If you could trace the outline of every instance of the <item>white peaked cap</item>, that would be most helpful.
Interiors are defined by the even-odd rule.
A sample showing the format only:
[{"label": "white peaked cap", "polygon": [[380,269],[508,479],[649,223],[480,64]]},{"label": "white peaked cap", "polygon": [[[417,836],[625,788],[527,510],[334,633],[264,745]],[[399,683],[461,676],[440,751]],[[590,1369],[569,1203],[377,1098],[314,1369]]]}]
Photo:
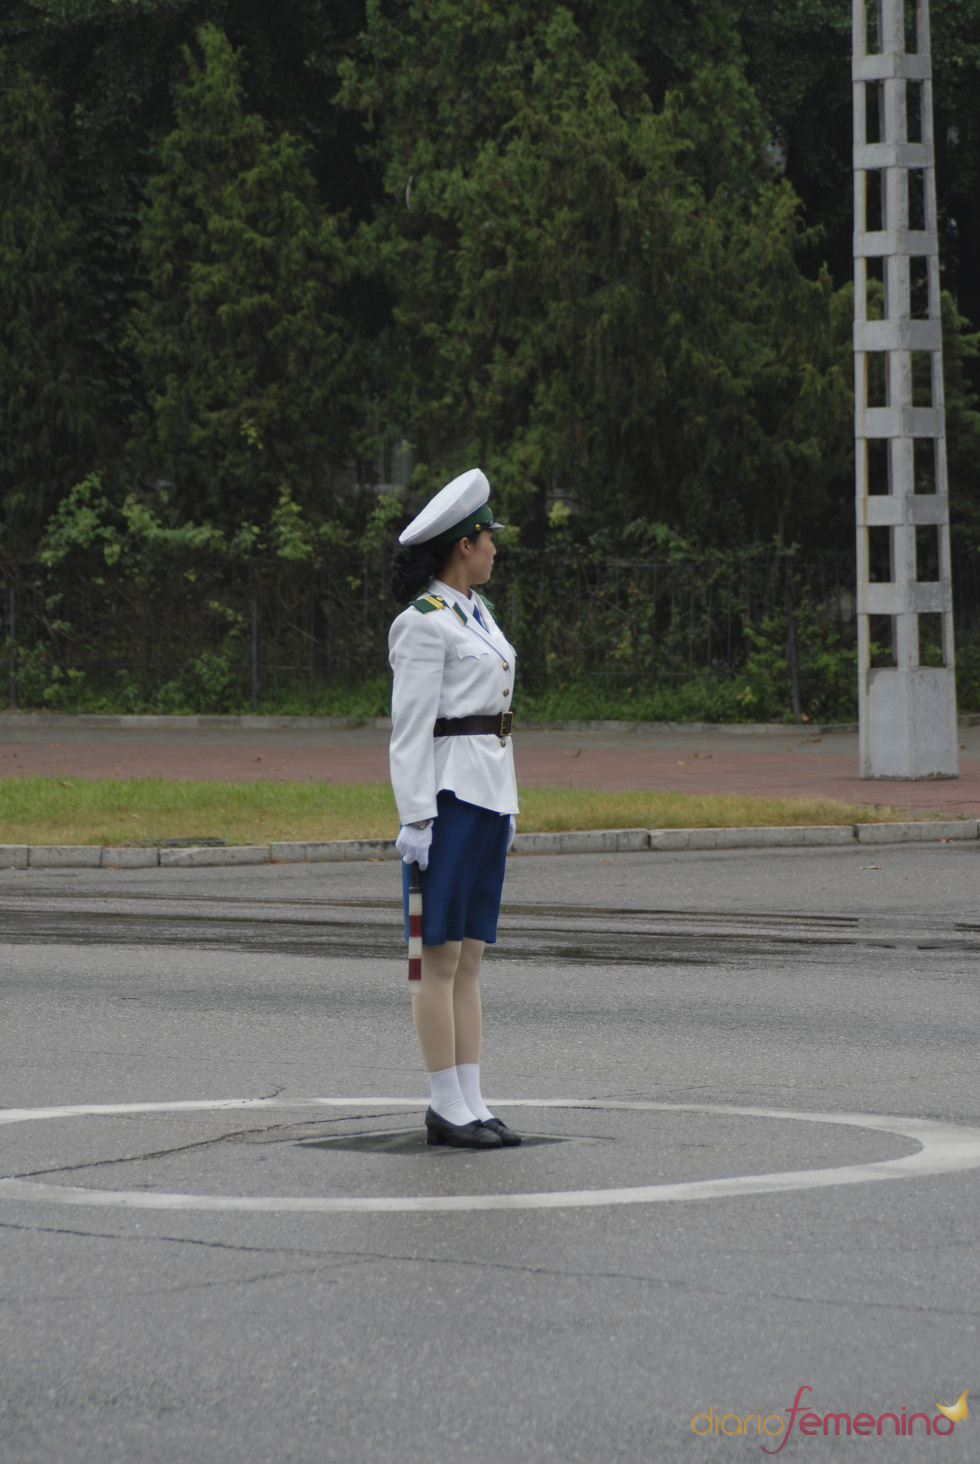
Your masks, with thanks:
[{"label": "white peaked cap", "polygon": [[[399,536],[399,543],[408,546],[444,539],[448,541],[458,527],[460,539],[480,527],[502,527],[494,523],[490,513],[480,514],[481,510],[487,509],[490,487],[487,477],[479,468],[473,468],[455,478],[438,492]],[[483,523],[474,522],[478,514]]]}]

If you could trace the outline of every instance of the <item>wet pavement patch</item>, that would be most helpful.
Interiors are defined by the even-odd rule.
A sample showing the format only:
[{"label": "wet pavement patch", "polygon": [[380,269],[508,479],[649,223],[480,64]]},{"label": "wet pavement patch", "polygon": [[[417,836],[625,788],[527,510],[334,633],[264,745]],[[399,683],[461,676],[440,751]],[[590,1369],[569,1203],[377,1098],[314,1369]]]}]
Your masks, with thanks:
[{"label": "wet pavement patch", "polygon": [[[352,908],[348,919],[333,913],[328,918],[292,918],[199,913],[179,915],[152,909],[150,902],[135,902],[131,912],[86,909],[52,910],[39,900],[19,909],[6,902],[0,912],[0,942],[9,945],[67,944],[77,946],[122,946],[235,951],[243,954],[301,956],[323,959],[405,959],[402,923],[365,923]],[[677,928],[630,928],[621,917],[604,929],[567,927],[559,931],[533,922],[508,921],[500,928],[507,947],[520,949],[523,963],[623,966],[728,966],[753,959],[778,957],[821,963],[840,960],[845,950],[917,952],[921,942],[892,918],[887,928],[872,921],[864,931],[824,927],[807,918],[766,920],[762,915],[753,918],[757,928],[738,928],[748,921],[734,916],[725,930],[695,914],[669,922]],[[938,933],[940,955],[980,954],[980,945],[968,929]]]}]

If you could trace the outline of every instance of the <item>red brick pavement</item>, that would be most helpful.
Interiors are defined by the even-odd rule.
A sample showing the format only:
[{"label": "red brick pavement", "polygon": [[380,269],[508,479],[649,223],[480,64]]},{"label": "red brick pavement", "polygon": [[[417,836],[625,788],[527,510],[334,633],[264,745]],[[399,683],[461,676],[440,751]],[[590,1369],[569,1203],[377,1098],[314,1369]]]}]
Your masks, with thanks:
[{"label": "red brick pavement", "polygon": [[261,780],[356,782],[379,781],[388,777],[387,752],[383,746],[356,747],[252,745],[162,744],[140,745],[131,743],[73,742],[44,744],[24,743],[0,743],[0,776],[17,772],[91,778],[161,777],[180,780],[256,781]]},{"label": "red brick pavement", "polygon": [[[710,753],[636,746],[561,748],[529,745],[518,738],[516,752],[519,779],[528,786],[567,786],[623,791],[653,789],[705,793],[737,793],[783,797],[825,796],[851,802],[884,804],[980,816],[980,758],[962,759],[959,780],[919,782],[862,782],[857,776],[857,754],[794,750],[754,751],[716,746]],[[176,779],[323,781],[344,782],[378,781],[387,778],[387,753],[379,738],[378,745],[193,745],[80,742],[51,743],[13,742],[0,743],[0,777],[42,772],[66,778],[159,776]]]}]

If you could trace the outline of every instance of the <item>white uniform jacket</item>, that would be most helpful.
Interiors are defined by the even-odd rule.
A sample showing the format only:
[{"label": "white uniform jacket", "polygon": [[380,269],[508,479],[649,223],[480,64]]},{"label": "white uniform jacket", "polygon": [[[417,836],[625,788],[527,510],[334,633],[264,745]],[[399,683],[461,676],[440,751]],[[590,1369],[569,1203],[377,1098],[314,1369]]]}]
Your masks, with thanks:
[{"label": "white uniform jacket", "polygon": [[[437,816],[436,792],[448,789],[463,801],[504,814],[519,812],[512,741],[488,734],[433,738],[436,717],[458,718],[476,715],[496,715],[511,708],[516,654],[481,600],[471,600],[435,580],[425,594],[444,598],[447,608],[424,613],[410,605],[393,621],[389,634],[389,659],[394,675],[392,699],[392,733],[389,750],[391,779],[401,824],[409,824]],[[474,620],[473,604],[478,604],[485,629]]]}]

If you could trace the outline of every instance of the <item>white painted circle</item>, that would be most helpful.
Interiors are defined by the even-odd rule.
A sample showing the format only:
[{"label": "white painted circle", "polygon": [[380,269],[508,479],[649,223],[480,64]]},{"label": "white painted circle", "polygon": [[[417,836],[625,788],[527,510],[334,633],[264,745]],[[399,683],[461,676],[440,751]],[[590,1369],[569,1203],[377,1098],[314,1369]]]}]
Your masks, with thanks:
[{"label": "white painted circle", "polygon": [[[0,1178],[0,1199],[82,1206],[150,1210],[323,1213],[378,1212],[430,1212],[531,1209],[559,1209],[701,1200],[916,1178],[980,1168],[980,1129],[887,1115],[803,1112],[722,1105],[561,1099],[498,1101],[493,1107],[689,1112],[848,1125],[905,1137],[921,1145],[919,1153],[897,1159],[840,1167],[647,1186],[502,1195],[349,1197],[288,1197],[228,1196],[96,1190]],[[282,1108],[383,1106],[419,1108],[426,1100],[370,1097],[363,1098],[190,1100],[166,1103],[83,1105],[38,1109],[0,1110],[0,1124],[59,1118],[200,1110],[259,1110]]]}]

